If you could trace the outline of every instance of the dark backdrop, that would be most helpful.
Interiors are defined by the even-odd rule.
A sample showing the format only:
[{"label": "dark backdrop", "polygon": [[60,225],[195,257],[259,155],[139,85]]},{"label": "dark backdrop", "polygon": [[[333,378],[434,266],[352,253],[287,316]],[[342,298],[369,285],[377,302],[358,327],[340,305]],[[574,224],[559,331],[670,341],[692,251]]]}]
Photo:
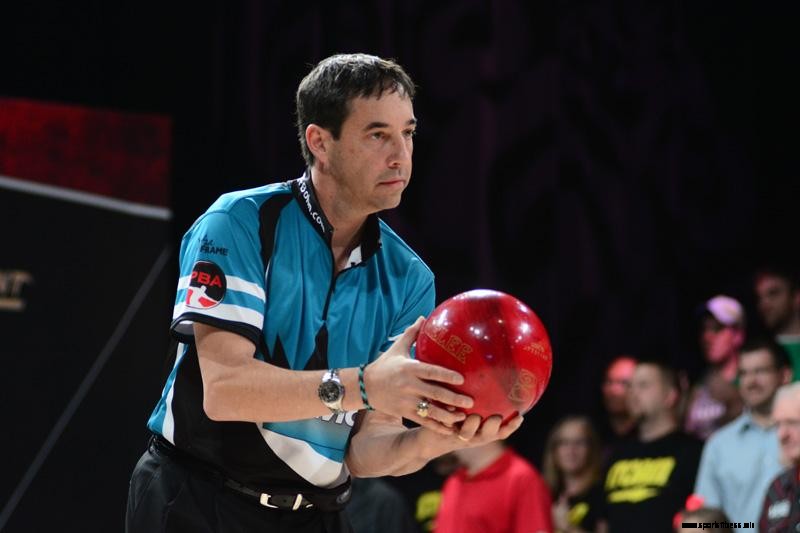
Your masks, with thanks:
[{"label": "dark backdrop", "polygon": [[[550,387],[514,440],[522,452],[538,462],[544,433],[563,413],[594,408],[602,366],[617,352],[665,355],[695,376],[700,370],[692,314],[697,304],[717,292],[731,293],[747,304],[754,332],[760,327],[753,315],[752,272],[765,258],[796,262],[796,170],[792,157],[797,114],[796,41],[788,5],[717,2],[548,2],[480,1],[264,2],[256,1],[177,6],[103,3],[32,5],[20,2],[0,8],[0,94],[164,114],[174,119],[173,187],[174,241],[221,192],[296,177],[303,169],[292,121],[293,91],[311,64],[334,52],[363,51],[396,58],[420,85],[415,111],[420,121],[413,180],[400,208],[384,216],[435,270],[440,299],[480,285],[514,293],[536,310],[553,336],[555,367]],[[151,408],[143,404],[142,423]]]}]

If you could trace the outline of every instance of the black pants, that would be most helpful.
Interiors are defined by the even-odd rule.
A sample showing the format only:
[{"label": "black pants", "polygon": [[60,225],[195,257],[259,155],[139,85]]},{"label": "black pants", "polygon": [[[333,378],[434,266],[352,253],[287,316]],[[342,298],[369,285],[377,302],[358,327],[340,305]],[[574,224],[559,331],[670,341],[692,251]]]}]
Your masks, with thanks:
[{"label": "black pants", "polygon": [[288,511],[266,508],[227,488],[223,484],[190,469],[155,450],[152,445],[137,462],[131,479],[127,504],[126,533],[241,533],[250,532],[353,533],[343,511],[325,512],[315,509]]}]

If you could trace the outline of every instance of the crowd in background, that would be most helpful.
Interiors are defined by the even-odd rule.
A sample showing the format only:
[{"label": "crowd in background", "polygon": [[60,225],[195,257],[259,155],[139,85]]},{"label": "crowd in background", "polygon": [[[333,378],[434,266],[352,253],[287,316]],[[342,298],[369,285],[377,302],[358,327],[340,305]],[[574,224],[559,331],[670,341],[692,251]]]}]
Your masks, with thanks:
[{"label": "crowd in background", "polygon": [[[757,307],[749,312],[733,297],[719,294],[699,304],[694,319],[698,327],[698,345],[704,357],[704,373],[691,383],[685,369],[675,368],[669,358],[643,354],[620,354],[611,358],[600,385],[603,401],[601,416],[588,405],[585,414],[565,414],[548,433],[539,468],[505,443],[495,443],[437,459],[419,474],[401,482],[377,480],[382,489],[362,493],[374,511],[364,514],[357,501],[350,509],[358,531],[468,533],[556,531],[560,533],[650,531],[687,531],[704,526],[723,531],[787,532],[800,529],[800,282],[793,271],[771,266],[755,272],[753,286]],[[769,333],[761,337],[747,334],[755,320]]]}]

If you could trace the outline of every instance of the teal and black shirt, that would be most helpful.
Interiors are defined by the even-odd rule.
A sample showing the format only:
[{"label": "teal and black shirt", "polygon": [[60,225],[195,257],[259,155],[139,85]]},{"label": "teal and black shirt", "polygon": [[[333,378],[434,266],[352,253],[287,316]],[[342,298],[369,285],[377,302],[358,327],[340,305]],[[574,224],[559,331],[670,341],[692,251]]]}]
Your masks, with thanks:
[{"label": "teal and black shirt", "polygon": [[212,464],[237,481],[255,486],[293,488],[338,486],[349,478],[344,458],[355,412],[283,423],[214,422],[203,411],[203,391],[192,326],[196,321],[242,335],[256,344],[255,358],[287,369],[302,370],[354,367],[374,360],[390,343],[420,316],[428,316],[435,305],[434,275],[418,256],[376,214],[368,217],[360,246],[351,253],[349,267],[335,274],[331,244],[333,230],[317,201],[308,175],[295,180],[222,195],[192,226],[183,238],[180,251],[180,271],[171,330],[178,343],[176,361],[147,425],[182,450]]}]

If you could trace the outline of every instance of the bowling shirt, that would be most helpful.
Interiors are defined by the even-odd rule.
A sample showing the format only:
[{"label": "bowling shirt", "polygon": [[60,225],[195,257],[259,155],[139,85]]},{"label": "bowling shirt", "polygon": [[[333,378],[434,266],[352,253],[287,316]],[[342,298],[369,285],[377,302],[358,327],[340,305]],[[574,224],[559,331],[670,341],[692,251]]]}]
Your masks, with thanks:
[{"label": "bowling shirt", "polygon": [[441,505],[435,520],[434,533],[536,533],[553,531],[551,511],[551,497],[548,488],[538,471],[527,461],[508,448],[498,459],[475,475],[470,476],[465,468],[460,468],[447,479],[443,488]]},{"label": "bowling shirt", "polygon": [[649,531],[671,533],[673,517],[683,506],[688,496],[692,493],[702,449],[702,441],[681,432],[675,431],[650,442],[625,441],[612,454],[602,480],[604,497],[598,510],[601,517],[607,519],[610,533]]},{"label": "bowling shirt", "polygon": [[171,331],[178,344],[175,363],[148,423],[150,430],[164,437],[178,448],[212,465],[237,481],[257,487],[279,487],[301,490],[316,487],[337,487],[349,477],[344,460],[355,412],[287,422],[214,422],[203,411],[203,391],[192,327],[196,321],[241,335],[255,344],[255,358],[280,367],[301,370],[354,367],[374,360],[415,320],[432,312],[435,300],[433,274],[418,256],[375,214],[367,218],[360,245],[351,252],[349,266],[335,275],[331,242],[333,229],[317,201],[310,178],[304,174],[300,179],[222,195],[188,230],[181,242],[180,267]]}]

